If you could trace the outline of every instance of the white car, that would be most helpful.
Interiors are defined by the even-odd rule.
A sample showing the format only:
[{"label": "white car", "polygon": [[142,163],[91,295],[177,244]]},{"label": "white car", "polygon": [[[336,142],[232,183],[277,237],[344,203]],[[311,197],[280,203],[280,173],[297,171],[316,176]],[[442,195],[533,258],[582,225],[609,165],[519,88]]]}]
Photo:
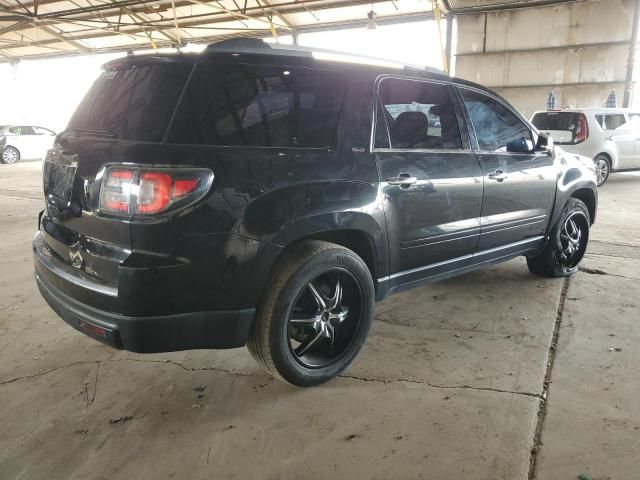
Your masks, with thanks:
[{"label": "white car", "polygon": [[0,126],[0,161],[7,164],[14,163],[22,159],[40,159],[44,158],[46,152],[53,144],[56,134],[52,131],[43,127],[31,126],[10,125],[8,126]]},{"label": "white car", "polygon": [[553,139],[555,145],[560,145],[563,150],[593,158],[596,169],[598,186],[603,185],[611,172],[635,170],[640,170],[640,112],[629,109],[619,108],[569,108],[561,110],[540,111],[533,114],[531,121],[542,133],[549,134]]}]

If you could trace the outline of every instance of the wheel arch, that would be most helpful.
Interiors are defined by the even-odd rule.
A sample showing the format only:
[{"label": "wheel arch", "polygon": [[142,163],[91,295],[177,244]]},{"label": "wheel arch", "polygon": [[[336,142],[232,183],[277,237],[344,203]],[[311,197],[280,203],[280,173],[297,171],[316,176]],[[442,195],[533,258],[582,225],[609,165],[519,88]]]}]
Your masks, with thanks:
[{"label": "wheel arch", "polygon": [[570,198],[575,198],[580,200],[586,205],[589,212],[591,226],[595,223],[595,221],[597,210],[597,199],[595,194],[592,189],[588,188],[581,188],[576,190],[571,193]]},{"label": "wheel arch", "polygon": [[598,156],[603,156],[607,159],[609,163],[610,171],[614,170],[616,168],[617,160],[617,154],[616,156],[613,152],[606,150],[602,150],[593,157],[594,161]]},{"label": "wheel arch", "polygon": [[6,144],[2,146],[1,150],[3,150],[10,147],[11,148],[15,149],[18,153],[20,157],[21,156],[21,152],[19,148],[14,144]]}]

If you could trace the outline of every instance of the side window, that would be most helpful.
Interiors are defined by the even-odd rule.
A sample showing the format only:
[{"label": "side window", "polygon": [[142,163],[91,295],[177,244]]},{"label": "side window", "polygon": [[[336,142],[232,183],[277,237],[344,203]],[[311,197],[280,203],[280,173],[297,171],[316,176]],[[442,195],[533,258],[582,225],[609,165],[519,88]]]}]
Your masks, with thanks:
[{"label": "side window", "polygon": [[33,127],[35,134],[40,135],[55,135],[53,134],[55,133],[50,130],[40,127]]},{"label": "side window", "polygon": [[[381,107],[377,119],[384,118],[387,124],[391,143],[390,148],[411,149],[462,149],[461,135],[453,106],[446,86],[422,81],[389,78],[385,78],[380,82],[378,92]],[[378,132],[379,126],[376,126],[375,148],[387,148],[388,142]]]},{"label": "side window", "polygon": [[185,93],[169,136],[169,141],[174,143],[231,146],[322,148],[336,147],[338,124],[346,89],[346,78],[341,73],[327,70],[235,64],[222,66],[205,63],[198,66]]},{"label": "side window", "polygon": [[619,129],[626,124],[626,119],[624,114],[606,114],[605,117],[605,130],[614,130]]},{"label": "side window", "polygon": [[525,153],[533,150],[533,144],[530,130],[517,116],[501,103],[488,96],[481,93],[461,88],[461,92],[477,138],[480,150],[495,152],[502,152]]},{"label": "side window", "polygon": [[603,130],[604,129],[605,129],[604,119],[604,115],[600,114],[596,114],[595,117],[597,122]]},{"label": "side window", "polygon": [[8,128],[8,130],[9,133],[15,135],[22,135],[23,133],[24,127],[12,127]]}]

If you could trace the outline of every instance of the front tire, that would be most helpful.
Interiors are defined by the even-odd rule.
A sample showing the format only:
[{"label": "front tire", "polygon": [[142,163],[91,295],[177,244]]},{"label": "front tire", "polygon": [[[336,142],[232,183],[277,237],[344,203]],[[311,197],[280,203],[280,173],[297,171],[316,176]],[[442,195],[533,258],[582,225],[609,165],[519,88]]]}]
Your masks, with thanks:
[{"label": "front tire", "polygon": [[575,198],[570,198],[565,205],[558,221],[551,231],[548,242],[543,251],[536,256],[527,258],[527,264],[531,273],[549,277],[565,277],[573,275],[578,271],[580,262],[583,257],[587,247],[589,235],[590,221],[589,211],[583,202]]},{"label": "front tire", "polygon": [[20,152],[16,148],[11,146],[6,146],[2,151],[0,157],[0,161],[5,164],[12,164],[18,162],[20,159]]},{"label": "front tire", "polygon": [[599,154],[594,159],[594,163],[597,182],[597,186],[600,187],[607,181],[611,171],[611,163],[608,157],[602,154]]},{"label": "front tire", "polygon": [[352,362],[365,342],[371,323],[375,295],[372,277],[367,266],[361,258],[352,251],[338,245],[322,241],[305,241],[291,247],[279,263],[266,291],[252,328],[247,346],[254,358],[271,374],[291,384],[302,387],[314,386],[334,378]]}]

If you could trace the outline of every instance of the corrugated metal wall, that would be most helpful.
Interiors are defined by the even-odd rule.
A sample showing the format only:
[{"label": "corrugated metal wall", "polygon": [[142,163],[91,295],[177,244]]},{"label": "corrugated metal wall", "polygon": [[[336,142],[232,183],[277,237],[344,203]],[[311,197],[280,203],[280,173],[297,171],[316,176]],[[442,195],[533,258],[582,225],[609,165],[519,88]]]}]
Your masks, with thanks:
[{"label": "corrugated metal wall", "polygon": [[527,115],[536,110],[545,109],[549,92],[554,91],[558,106],[597,107],[602,105],[611,90],[615,90],[618,100],[618,106],[622,106],[625,79],[635,4],[634,0],[593,0],[546,7],[525,8],[484,13],[457,15],[457,44],[455,75],[480,83],[494,89]]}]

